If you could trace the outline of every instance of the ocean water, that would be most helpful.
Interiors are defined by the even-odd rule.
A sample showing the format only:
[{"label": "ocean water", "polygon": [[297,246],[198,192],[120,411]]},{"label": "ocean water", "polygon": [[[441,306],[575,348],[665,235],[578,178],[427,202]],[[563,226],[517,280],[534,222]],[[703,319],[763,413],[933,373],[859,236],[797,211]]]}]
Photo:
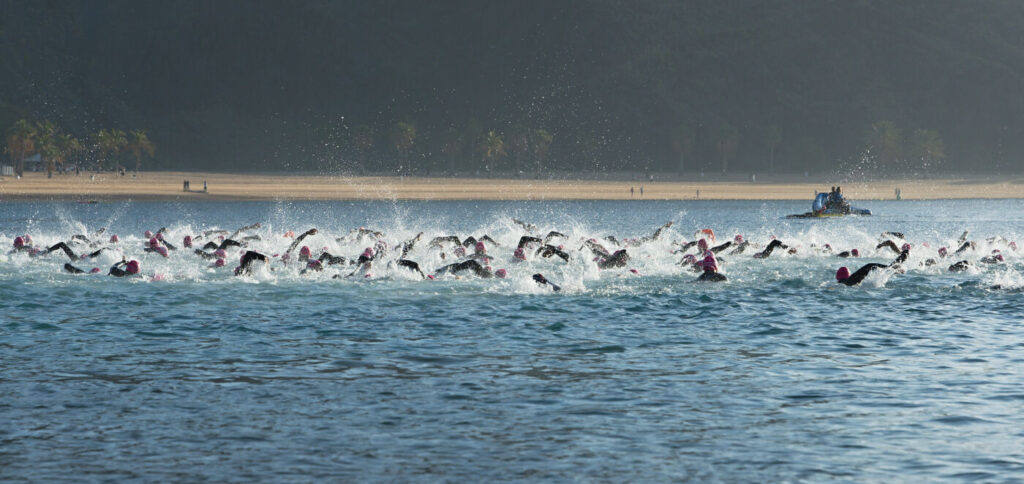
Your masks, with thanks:
[{"label": "ocean water", "polygon": [[[1024,200],[863,202],[876,216],[822,220],[787,220],[783,215],[808,211],[803,202],[484,202],[0,203],[0,245],[28,233],[40,246],[105,228],[123,239],[111,250],[76,266],[102,268],[101,274],[67,275],[64,255],[6,254],[0,263],[0,481],[232,482],[265,481],[797,481],[1024,480],[1024,258],[1005,241],[1024,243]],[[314,249],[352,257],[373,243],[342,238],[357,226],[381,230],[392,247],[422,231],[425,239],[410,254],[427,272],[445,263],[425,242],[436,235],[489,235],[503,245],[487,247],[508,279],[441,277],[434,281],[381,263],[366,277],[331,278],[351,273],[349,266],[306,275],[276,259],[250,276],[233,277],[237,248],[223,269],[180,249],[167,258],[142,252],[144,230],[166,227],[167,239],[180,247],[182,236],[213,228],[232,229],[260,221],[250,248],[273,256],[291,243],[284,232],[319,228],[305,243]],[[723,252],[720,266],[730,281],[703,285],[676,263],[672,242],[691,239],[702,228],[713,228],[720,242],[738,233],[763,246],[773,235],[798,250],[761,260]],[[904,274],[880,270],[856,288],[837,285],[833,277],[837,267],[893,260],[893,252],[874,249],[884,231],[900,231],[913,246]],[[633,258],[627,268],[599,271],[579,241],[592,237],[639,238],[668,221],[675,223],[657,240],[627,249]],[[562,233],[570,262],[537,258],[515,265],[510,254],[522,231],[513,217]],[[939,247],[952,246],[966,229],[976,249],[927,267]],[[102,274],[123,256],[141,261],[141,276],[121,279]],[[952,273],[945,268],[957,259],[976,261],[1000,249],[1006,262]],[[841,259],[820,249],[825,244],[863,252],[860,259]],[[531,282],[538,271],[564,288],[560,293]]]}]

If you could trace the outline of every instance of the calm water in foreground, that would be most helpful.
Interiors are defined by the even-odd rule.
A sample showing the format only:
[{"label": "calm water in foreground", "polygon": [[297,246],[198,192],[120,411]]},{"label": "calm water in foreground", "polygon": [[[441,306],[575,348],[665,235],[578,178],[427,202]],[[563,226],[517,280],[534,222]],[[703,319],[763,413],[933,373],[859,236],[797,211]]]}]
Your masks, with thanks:
[{"label": "calm water in foreground", "polygon": [[[0,204],[0,245],[26,232],[46,244],[105,227],[122,237],[119,251],[142,262],[142,278],[63,274],[64,257],[8,256],[0,265],[0,480],[47,482],[52,480],[225,482],[338,480],[461,481],[512,480],[763,481],[1024,480],[1024,257],[1002,248],[1008,262],[953,274],[945,270],[951,259],[929,268],[920,264],[968,230],[978,249],[961,258],[975,260],[1002,246],[985,240],[998,235],[1024,244],[1024,201],[867,202],[875,217],[812,221],[784,220],[784,214],[808,211],[808,202],[413,202]],[[281,233],[319,227],[309,246],[355,256],[368,244],[335,240],[359,225],[384,231],[391,245],[415,235],[491,235],[504,245],[489,249],[511,278],[422,281],[403,270],[380,267],[371,279],[331,279],[338,269],[305,276],[281,266],[238,279],[181,250],[166,259],[141,253],[142,231],[166,226],[172,243],[211,227],[231,228],[262,222],[255,248],[274,254],[289,244]],[[800,249],[756,261],[748,255],[724,255],[725,284],[698,284],[677,265],[670,244],[706,226],[725,239],[739,233],[763,245],[771,234]],[[676,223],[659,241],[629,249],[639,276],[622,269],[600,272],[579,248],[580,237],[648,235],[669,219]],[[893,253],[873,249],[884,230],[904,232],[914,248],[905,274],[879,273],[853,289],[833,283],[836,267],[892,260]],[[567,233],[571,262],[536,260],[512,265],[510,248],[521,234],[512,217]],[[868,256],[853,262],[811,249],[827,242],[839,249],[858,248]],[[424,242],[410,255],[429,270],[442,263]],[[539,271],[565,287],[555,294],[528,280]],[[105,269],[121,258],[117,251],[77,265]]]}]

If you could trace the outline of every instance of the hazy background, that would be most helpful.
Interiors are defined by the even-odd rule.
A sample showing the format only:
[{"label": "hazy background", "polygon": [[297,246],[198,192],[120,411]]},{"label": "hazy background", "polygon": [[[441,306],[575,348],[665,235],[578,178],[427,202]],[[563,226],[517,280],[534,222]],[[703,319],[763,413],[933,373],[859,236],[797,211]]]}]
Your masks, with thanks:
[{"label": "hazy background", "polygon": [[927,0],[891,1],[493,1],[438,2],[412,1],[0,1],[0,129],[6,131],[18,119],[49,120],[86,142],[101,129],[145,130],[157,149],[149,169],[262,170],[541,175],[550,170],[683,174],[821,171],[833,167],[869,174],[958,172],[1021,173],[1024,147],[1024,2]]}]

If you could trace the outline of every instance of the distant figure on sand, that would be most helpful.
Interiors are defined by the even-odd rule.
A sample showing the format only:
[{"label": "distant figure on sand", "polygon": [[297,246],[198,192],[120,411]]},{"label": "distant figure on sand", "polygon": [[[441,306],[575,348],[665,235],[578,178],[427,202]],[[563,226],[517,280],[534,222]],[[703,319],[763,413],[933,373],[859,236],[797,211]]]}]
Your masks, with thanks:
[{"label": "distant figure on sand", "polygon": [[208,190],[207,182],[208,181],[204,180],[203,188],[203,192],[206,193]]},{"label": "distant figure on sand", "polygon": [[634,187],[631,186],[630,189],[631,198],[633,198],[635,193],[634,191]]}]

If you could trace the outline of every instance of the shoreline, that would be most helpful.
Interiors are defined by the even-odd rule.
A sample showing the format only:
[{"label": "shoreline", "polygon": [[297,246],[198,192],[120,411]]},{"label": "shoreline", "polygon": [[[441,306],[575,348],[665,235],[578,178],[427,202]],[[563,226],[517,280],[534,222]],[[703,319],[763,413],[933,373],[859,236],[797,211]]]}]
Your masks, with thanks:
[{"label": "shoreline", "polygon": [[[287,175],[206,173],[200,172],[141,172],[137,178],[109,173],[72,175],[56,175],[48,180],[45,173],[27,173],[24,178],[0,177],[0,201],[265,201],[288,200],[697,200],[788,200],[811,201],[816,191],[828,191],[832,182],[822,182],[798,176],[774,176],[768,181],[715,180],[703,181],[688,180],[674,181],[542,180],[377,176]],[[903,200],[970,199],[995,199],[1024,198],[1024,176],[1000,179],[989,178],[913,180],[886,180],[841,184],[846,197],[855,201],[894,200],[896,187],[900,189]],[[183,191],[183,180],[189,180],[192,187],[202,187],[205,180],[210,190]]]}]

